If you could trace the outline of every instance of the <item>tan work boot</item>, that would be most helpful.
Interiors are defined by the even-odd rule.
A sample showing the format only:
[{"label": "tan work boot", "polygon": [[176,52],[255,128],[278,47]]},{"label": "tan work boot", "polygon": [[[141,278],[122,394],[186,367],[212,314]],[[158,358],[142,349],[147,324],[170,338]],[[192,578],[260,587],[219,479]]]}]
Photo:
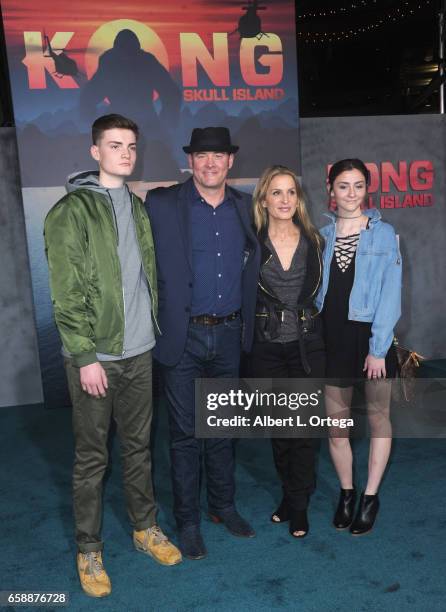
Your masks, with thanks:
[{"label": "tan work boot", "polygon": [[174,565],[179,563],[183,560],[181,553],[177,547],[170,543],[167,537],[162,531],[159,526],[155,525],[144,530],[133,532],[133,538],[134,544],[137,550],[153,557],[158,563],[165,565]]},{"label": "tan work boot", "polygon": [[96,597],[103,597],[111,594],[111,582],[103,566],[102,559],[102,555],[100,551],[84,553],[79,552],[77,556],[77,564],[80,581],[82,588],[89,596]]}]

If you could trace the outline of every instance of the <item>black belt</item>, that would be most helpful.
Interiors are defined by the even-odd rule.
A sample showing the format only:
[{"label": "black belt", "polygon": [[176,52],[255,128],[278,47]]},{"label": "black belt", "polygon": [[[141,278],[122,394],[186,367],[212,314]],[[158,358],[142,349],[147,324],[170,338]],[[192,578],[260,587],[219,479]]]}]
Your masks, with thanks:
[{"label": "black belt", "polygon": [[285,311],[291,312],[291,313],[295,314],[300,321],[304,322],[309,319],[315,316],[318,312],[315,307],[311,306],[312,307],[307,307],[303,308],[303,307],[295,309],[291,308],[276,308],[275,310],[281,322],[284,322]]},{"label": "black belt", "polygon": [[207,326],[212,326],[220,324],[224,322],[234,320],[239,317],[240,311],[236,311],[226,316],[219,317],[207,314],[199,315],[194,316],[190,317],[190,322],[195,324],[199,324]]},{"label": "black belt", "polygon": [[[291,310],[297,317],[297,333],[300,352],[301,360],[306,375],[311,373],[311,368],[308,362],[304,337],[308,330],[306,321],[317,313],[317,309],[315,307],[305,308],[300,308],[298,307],[296,311]],[[283,324],[285,309],[276,309],[276,313]]]}]

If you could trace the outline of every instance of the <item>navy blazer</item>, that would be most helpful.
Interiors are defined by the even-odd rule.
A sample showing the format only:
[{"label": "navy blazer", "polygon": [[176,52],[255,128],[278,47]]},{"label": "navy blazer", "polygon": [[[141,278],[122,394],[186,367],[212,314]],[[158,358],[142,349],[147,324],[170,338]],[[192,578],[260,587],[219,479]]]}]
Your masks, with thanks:
[{"label": "navy blazer", "polygon": [[[159,306],[157,315],[162,334],[158,338],[153,355],[163,364],[169,366],[176,365],[184,352],[190,316],[193,284],[192,265],[192,250],[190,230],[190,202],[192,201],[193,179],[191,178],[184,183],[165,188],[161,187],[148,192],[145,203],[152,227],[157,264]],[[227,186],[233,197],[246,235],[245,260],[242,276],[242,349],[249,352],[252,346],[254,327],[257,283],[260,265],[260,247],[253,229],[251,220],[252,196]]]}]

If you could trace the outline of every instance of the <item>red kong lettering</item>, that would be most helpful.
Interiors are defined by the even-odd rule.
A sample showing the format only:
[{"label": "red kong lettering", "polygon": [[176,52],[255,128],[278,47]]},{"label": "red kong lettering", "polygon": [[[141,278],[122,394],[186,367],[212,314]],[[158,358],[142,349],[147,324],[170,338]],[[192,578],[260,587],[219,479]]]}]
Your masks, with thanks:
[{"label": "red kong lettering", "polygon": [[[398,162],[398,169],[390,162],[381,162],[381,193],[390,193],[392,184],[397,191],[402,192],[406,192],[410,189],[414,191],[424,191],[432,189],[433,185],[434,173],[432,161],[421,160],[411,162],[408,170],[408,163],[405,161]],[[376,164],[367,164],[373,177],[373,170],[369,167]],[[377,190],[378,186],[373,191]]]},{"label": "red kong lettering", "polygon": [[[388,161],[381,162],[379,165],[372,162],[367,162],[366,165],[370,173],[370,183],[368,187],[368,193],[371,194],[381,191],[381,193],[389,193],[394,189],[402,193],[409,191],[427,191],[433,189],[434,175],[434,170],[432,162],[425,160],[418,160],[413,162],[399,161],[396,165]],[[331,163],[327,168],[327,174],[331,167]]]},{"label": "red kong lettering", "polygon": [[429,190],[433,188],[434,174],[434,170],[432,162],[428,161],[416,161],[411,164],[410,171],[410,184],[413,190],[418,191]]},{"label": "red kong lettering", "polygon": [[391,190],[390,183],[392,182],[394,186],[398,191],[403,192],[407,191],[408,185],[408,181],[407,162],[401,160],[398,164],[398,171],[391,162],[382,162],[381,167],[381,190],[383,193],[387,193]]}]

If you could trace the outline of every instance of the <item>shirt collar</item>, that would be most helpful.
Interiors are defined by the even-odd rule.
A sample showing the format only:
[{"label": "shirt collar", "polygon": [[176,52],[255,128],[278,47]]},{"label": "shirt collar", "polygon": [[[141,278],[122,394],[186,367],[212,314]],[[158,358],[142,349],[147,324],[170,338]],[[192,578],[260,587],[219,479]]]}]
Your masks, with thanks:
[{"label": "shirt collar", "polygon": [[[222,204],[228,201],[232,204],[235,202],[233,192],[229,189],[228,185],[225,185],[225,192],[224,199],[221,204]],[[200,201],[200,202],[205,199],[200,195],[200,194],[196,187],[192,179],[192,197],[193,201]]]}]

